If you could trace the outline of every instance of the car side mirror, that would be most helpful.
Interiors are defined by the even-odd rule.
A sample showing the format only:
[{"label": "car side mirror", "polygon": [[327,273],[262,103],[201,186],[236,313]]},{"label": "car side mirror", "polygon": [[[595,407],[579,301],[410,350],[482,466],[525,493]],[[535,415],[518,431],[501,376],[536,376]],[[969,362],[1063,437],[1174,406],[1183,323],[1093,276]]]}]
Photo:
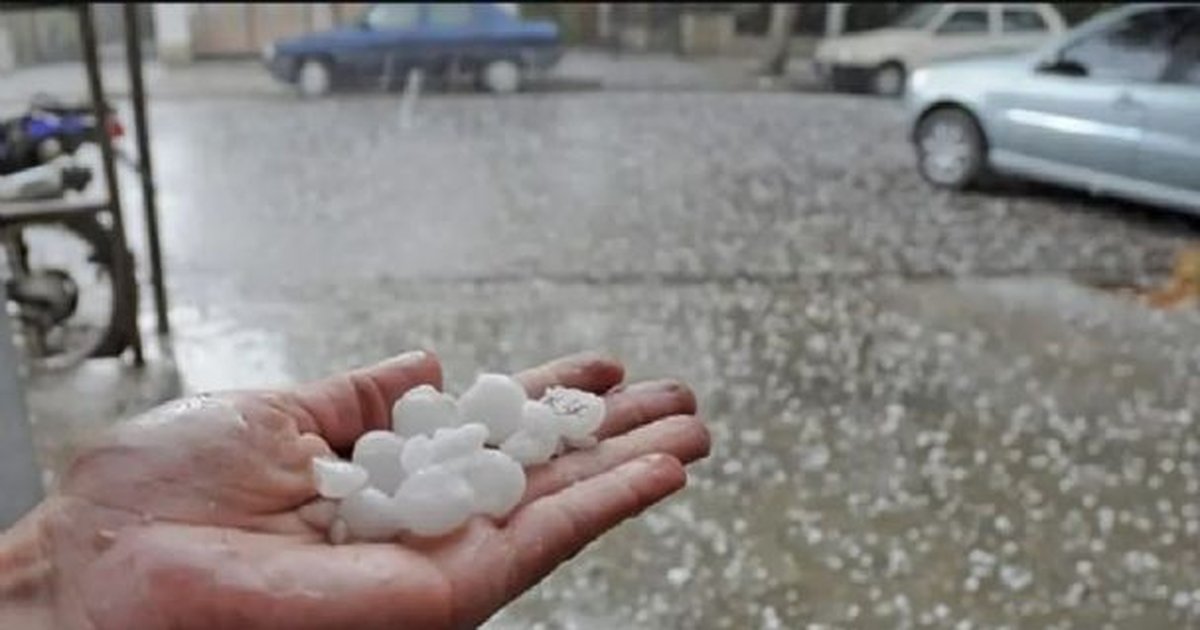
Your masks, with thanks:
[{"label": "car side mirror", "polygon": [[1062,76],[1081,77],[1088,76],[1089,73],[1087,67],[1076,61],[1063,58],[1057,58],[1040,63],[1036,68],[1037,72]]}]

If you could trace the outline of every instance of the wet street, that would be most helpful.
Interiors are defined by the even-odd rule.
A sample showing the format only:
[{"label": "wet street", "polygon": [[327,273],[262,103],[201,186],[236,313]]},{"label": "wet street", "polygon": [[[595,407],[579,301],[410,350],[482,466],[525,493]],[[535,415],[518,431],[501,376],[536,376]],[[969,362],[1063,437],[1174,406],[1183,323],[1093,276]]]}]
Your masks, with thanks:
[{"label": "wet street", "polygon": [[986,193],[947,194],[929,189],[916,174],[899,105],[875,99],[813,94],[578,91],[491,98],[468,95],[424,96],[404,115],[398,95],[343,95],[309,104],[284,96],[157,101],[151,114],[177,358],[188,390],[262,386],[310,379],[420,346],[440,353],[451,390],[460,390],[479,370],[508,371],[581,349],[601,349],[626,360],[633,379],[675,375],[693,384],[713,432],[714,450],[681,495],[612,533],[490,622],[492,628],[1179,628],[1200,623],[1200,314],[1150,311],[1126,295],[1094,286],[1139,283],[1165,273],[1178,246],[1200,238],[1200,222],[1041,187],[1007,185]]}]

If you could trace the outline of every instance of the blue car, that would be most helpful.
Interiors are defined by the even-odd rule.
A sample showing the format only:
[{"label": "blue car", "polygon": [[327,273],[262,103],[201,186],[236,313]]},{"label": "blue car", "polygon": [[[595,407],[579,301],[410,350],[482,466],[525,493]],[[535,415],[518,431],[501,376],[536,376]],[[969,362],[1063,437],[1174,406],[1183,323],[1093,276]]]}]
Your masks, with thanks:
[{"label": "blue car", "polygon": [[349,26],[278,41],[264,49],[264,60],[274,77],[297,86],[302,94],[313,97],[329,92],[336,84],[371,83],[386,86],[403,84],[410,71],[419,70],[433,78],[473,77],[479,86],[496,93],[516,92],[531,74],[547,70],[560,60],[562,49],[558,26],[552,22],[521,19],[515,5],[498,3],[460,4],[381,4],[371,5],[357,22]]}]

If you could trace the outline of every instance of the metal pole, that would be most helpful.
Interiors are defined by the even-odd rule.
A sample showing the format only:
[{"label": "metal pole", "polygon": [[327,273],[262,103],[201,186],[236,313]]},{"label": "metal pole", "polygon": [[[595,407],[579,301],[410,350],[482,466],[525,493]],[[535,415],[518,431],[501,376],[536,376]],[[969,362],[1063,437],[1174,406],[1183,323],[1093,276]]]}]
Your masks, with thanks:
[{"label": "metal pole", "polygon": [[[104,99],[104,93],[98,58],[96,38],[92,17],[92,9],[90,4],[85,3],[78,6],[83,53],[96,123],[99,131],[97,141],[100,147],[108,195],[108,204],[111,211],[114,253],[114,273],[117,277],[116,281],[129,281],[136,289],[136,280],[132,268],[132,257],[126,245],[123,217],[113,151],[104,122],[107,116]],[[130,322],[125,322],[126,330],[130,336],[136,366],[145,365],[140,334],[137,324],[137,310],[135,302]]]},{"label": "metal pole", "polygon": [[[23,391],[18,373],[20,362],[13,344],[13,335],[7,312],[0,308],[0,532],[15,522],[41,500],[43,493],[40,468],[37,462],[31,427],[28,420]],[[0,304],[7,303],[3,283],[0,283]]]},{"label": "metal pole", "polygon": [[145,227],[149,253],[150,273],[153,290],[158,334],[169,334],[168,308],[163,276],[157,205],[151,156],[142,69],[141,42],[135,4],[124,3],[125,44],[134,115],[135,134],[138,152],[138,164],[142,188],[145,219]]}]

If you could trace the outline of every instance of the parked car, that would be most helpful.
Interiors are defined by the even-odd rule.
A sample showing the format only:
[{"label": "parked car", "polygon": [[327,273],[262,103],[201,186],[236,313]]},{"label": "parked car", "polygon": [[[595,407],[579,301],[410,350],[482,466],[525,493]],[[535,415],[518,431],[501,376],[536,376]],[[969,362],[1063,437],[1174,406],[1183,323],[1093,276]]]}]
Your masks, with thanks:
[{"label": "parked car", "polygon": [[880,95],[897,96],[903,91],[907,75],[914,69],[931,62],[985,53],[1011,52],[1036,49],[1065,30],[1065,21],[1052,5],[1043,3],[916,3],[888,27],[827,38],[819,42],[814,55],[817,72],[836,89],[859,89],[864,87]]},{"label": "parked car", "polygon": [[418,69],[436,78],[465,74],[475,78],[479,86],[500,94],[517,91],[529,74],[549,69],[561,58],[562,50],[558,26],[550,21],[522,19],[514,5],[497,3],[467,4],[416,3],[378,4],[368,7],[357,22],[349,26],[278,41],[264,49],[264,60],[275,78],[297,85],[302,95],[315,96],[327,93],[337,83],[372,81],[386,86],[402,84],[410,70]]},{"label": "parked car", "polygon": [[1200,5],[1164,5],[1132,4],[1096,16],[1035,54],[947,63],[918,70],[910,78],[907,102],[920,173],[930,182],[939,187],[962,188],[971,185],[989,170],[1200,213]]}]

